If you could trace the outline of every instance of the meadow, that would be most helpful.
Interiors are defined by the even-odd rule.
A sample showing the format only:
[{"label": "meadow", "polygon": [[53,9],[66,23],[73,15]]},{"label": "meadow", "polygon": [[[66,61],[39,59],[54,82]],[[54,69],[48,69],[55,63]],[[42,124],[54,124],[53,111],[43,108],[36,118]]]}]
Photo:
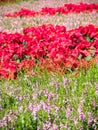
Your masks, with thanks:
[{"label": "meadow", "polygon": [[0,130],[98,130],[98,4],[97,0],[90,1],[90,0],[32,0],[27,1],[21,0],[20,2],[17,0],[13,2],[9,0],[6,2],[1,1],[0,10]]}]

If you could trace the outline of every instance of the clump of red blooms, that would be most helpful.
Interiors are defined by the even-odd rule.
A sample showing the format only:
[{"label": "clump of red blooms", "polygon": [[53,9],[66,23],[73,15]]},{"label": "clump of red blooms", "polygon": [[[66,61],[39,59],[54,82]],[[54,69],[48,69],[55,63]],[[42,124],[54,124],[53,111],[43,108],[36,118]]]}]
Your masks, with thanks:
[{"label": "clump of red blooms", "polygon": [[36,11],[23,8],[19,11],[14,13],[15,14],[6,14],[7,17],[14,17],[21,16],[19,17],[24,16],[29,16],[44,15],[48,15],[63,14],[74,13],[87,12],[91,12],[95,10],[98,11],[98,4],[93,4],[83,3],[77,4],[79,5],[70,3],[68,4],[64,4],[63,6],[55,8],[49,7],[42,8],[40,11]]},{"label": "clump of red blooms", "polygon": [[91,25],[85,26],[81,26],[78,28],[67,31],[65,26],[57,26],[59,25],[54,26],[50,24],[46,25],[43,25],[35,27],[30,27],[26,28],[23,30],[23,34],[15,33],[11,34],[13,33],[0,32],[0,77],[3,78],[13,79],[17,77],[17,73],[23,70],[27,70],[30,72],[34,66],[38,65],[41,69],[47,68],[48,71],[57,70],[62,71],[60,70],[64,69],[65,73],[69,70],[74,70],[77,68],[86,68],[90,67],[90,65],[98,63],[98,27]]}]

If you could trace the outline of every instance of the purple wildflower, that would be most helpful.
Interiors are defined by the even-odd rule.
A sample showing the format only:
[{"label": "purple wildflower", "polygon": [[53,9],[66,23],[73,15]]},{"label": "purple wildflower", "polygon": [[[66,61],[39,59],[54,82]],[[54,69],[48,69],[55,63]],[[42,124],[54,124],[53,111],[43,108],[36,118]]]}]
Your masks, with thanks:
[{"label": "purple wildflower", "polygon": [[80,121],[84,121],[85,120],[85,116],[83,112],[83,106],[79,106],[78,111],[79,115],[79,119]]},{"label": "purple wildflower", "polygon": [[69,105],[67,108],[66,113],[66,117],[69,118],[70,118],[72,110],[71,106]]},{"label": "purple wildflower", "polygon": [[98,82],[96,85],[96,95],[98,95]]},{"label": "purple wildflower", "polygon": [[89,112],[88,115],[89,116],[88,121],[88,126],[91,126],[93,121],[93,118],[92,113]]},{"label": "purple wildflower", "polygon": [[68,85],[68,81],[69,82],[67,78],[63,78],[63,82],[64,88]]},{"label": "purple wildflower", "polygon": [[32,111],[33,117],[34,115],[34,120],[38,119],[37,118],[37,112],[40,110],[41,106],[40,104],[34,104],[34,106],[31,102],[28,107],[29,110]]}]

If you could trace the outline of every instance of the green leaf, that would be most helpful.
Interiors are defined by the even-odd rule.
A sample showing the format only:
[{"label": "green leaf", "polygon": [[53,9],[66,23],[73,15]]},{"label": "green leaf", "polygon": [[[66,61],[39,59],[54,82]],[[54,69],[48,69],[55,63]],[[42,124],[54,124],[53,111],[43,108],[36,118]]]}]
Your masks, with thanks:
[{"label": "green leaf", "polygon": [[90,55],[84,58],[88,61],[90,61],[92,58],[92,56]]},{"label": "green leaf", "polygon": [[85,36],[85,39],[89,42],[93,42],[94,40],[95,39],[89,36]]},{"label": "green leaf", "polygon": [[82,56],[83,55],[79,54],[78,59],[79,60],[81,60]]}]

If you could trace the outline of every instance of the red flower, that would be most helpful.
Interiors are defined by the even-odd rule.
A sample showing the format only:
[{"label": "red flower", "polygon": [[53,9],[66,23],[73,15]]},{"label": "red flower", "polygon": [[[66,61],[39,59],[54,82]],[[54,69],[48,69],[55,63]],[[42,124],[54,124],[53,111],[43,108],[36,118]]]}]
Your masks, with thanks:
[{"label": "red flower", "polygon": [[[16,77],[18,71],[24,70],[31,71],[33,66],[37,65],[42,68],[44,69],[45,67],[50,70],[58,70],[60,71],[65,68],[65,70],[73,70],[76,68],[80,68],[82,62],[82,67],[85,68],[89,67],[90,65],[89,63],[98,56],[98,27],[93,26],[95,25],[82,26],[78,28],[67,31],[66,32],[66,27],[62,26],[58,26],[58,25],[54,26],[50,24],[46,25],[38,26],[37,27],[25,28],[23,34],[15,33],[11,33],[9,34],[0,32],[0,76],[6,78],[12,79]],[[97,63],[97,60],[94,60],[94,63]]]},{"label": "red flower", "polygon": [[49,7],[42,8],[39,12],[27,9],[22,8],[20,11],[16,12],[13,14],[6,14],[7,17],[14,17],[21,16],[19,17],[26,16],[26,17],[29,16],[35,16],[40,14],[43,15],[48,15],[46,14],[50,15],[53,15],[61,13],[62,14],[74,13],[87,12],[92,12],[94,10],[98,10],[98,4],[91,4],[81,3],[77,5],[76,4],[68,3],[70,4],[66,4],[63,6],[55,8]]}]

